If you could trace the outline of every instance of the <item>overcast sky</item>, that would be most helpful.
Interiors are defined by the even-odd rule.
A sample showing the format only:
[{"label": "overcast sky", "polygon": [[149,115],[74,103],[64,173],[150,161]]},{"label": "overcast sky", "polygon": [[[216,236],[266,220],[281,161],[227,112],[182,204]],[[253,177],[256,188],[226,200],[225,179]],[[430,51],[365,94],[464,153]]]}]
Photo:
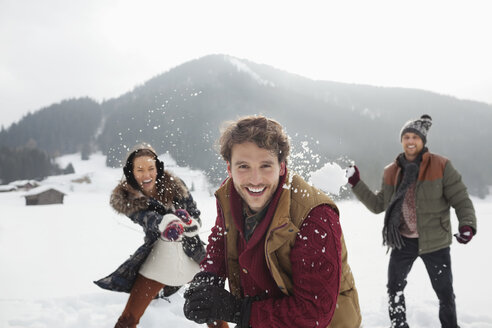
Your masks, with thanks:
[{"label": "overcast sky", "polygon": [[239,1],[189,0],[79,0],[0,0],[0,125],[7,127],[25,114],[68,98],[88,96],[100,101],[118,96],[153,77],[187,61],[210,54],[226,54],[269,65],[313,79],[374,85],[418,88],[456,97],[492,103],[492,36],[491,2],[487,0],[415,0],[409,1],[387,0],[294,1],[258,0]]}]

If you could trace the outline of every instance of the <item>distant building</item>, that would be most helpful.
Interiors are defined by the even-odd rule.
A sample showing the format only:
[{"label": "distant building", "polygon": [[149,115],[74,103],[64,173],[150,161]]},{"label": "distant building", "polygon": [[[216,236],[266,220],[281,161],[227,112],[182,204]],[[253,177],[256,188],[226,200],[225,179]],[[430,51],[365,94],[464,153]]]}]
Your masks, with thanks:
[{"label": "distant building", "polygon": [[19,190],[24,190],[28,191],[37,187],[40,185],[37,181],[33,180],[18,180],[20,181],[15,181],[10,183],[10,185],[14,186]]},{"label": "distant building", "polygon": [[26,205],[37,205],[58,204],[63,204],[63,201],[65,194],[59,190],[53,187],[46,186],[42,186],[34,189],[24,195],[26,200]]},{"label": "distant building", "polygon": [[17,187],[16,187],[12,185],[0,185],[0,192],[9,192],[17,190]]},{"label": "distant building", "polygon": [[78,183],[80,184],[85,183],[90,184],[91,182],[91,180],[89,176],[85,175],[85,176],[76,179],[72,179],[71,182]]}]

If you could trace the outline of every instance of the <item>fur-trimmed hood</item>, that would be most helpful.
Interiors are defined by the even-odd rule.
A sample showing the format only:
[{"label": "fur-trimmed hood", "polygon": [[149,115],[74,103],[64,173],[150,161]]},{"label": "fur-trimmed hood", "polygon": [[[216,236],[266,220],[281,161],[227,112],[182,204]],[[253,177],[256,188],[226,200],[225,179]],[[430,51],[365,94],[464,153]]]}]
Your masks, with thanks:
[{"label": "fur-trimmed hood", "polygon": [[[149,209],[151,199],[139,190],[137,190],[131,186],[123,179],[114,189],[110,198],[110,204],[116,212],[129,216],[136,212]],[[189,197],[189,193],[183,181],[165,169],[163,179],[158,180],[157,187],[159,196],[156,200],[160,202],[165,208],[170,209],[174,208],[180,200]]]}]

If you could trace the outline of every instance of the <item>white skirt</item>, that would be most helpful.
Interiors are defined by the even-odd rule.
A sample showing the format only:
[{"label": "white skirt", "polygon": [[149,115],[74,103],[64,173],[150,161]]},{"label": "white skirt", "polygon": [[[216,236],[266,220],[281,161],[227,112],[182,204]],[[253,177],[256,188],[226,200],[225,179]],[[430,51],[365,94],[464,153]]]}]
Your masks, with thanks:
[{"label": "white skirt", "polygon": [[183,250],[181,241],[165,241],[159,238],[155,243],[150,253],[140,268],[139,273],[145,277],[159,282],[168,286],[180,286],[191,281],[195,274],[200,271],[199,265],[185,254]]}]

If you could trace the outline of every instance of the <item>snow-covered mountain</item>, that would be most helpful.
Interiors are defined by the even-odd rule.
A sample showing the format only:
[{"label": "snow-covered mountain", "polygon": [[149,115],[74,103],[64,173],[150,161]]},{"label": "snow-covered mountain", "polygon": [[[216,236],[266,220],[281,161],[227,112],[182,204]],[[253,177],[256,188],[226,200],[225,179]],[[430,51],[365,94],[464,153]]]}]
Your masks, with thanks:
[{"label": "snow-covered mountain", "polygon": [[[189,61],[154,77],[122,95],[99,103],[89,98],[69,99],[34,112],[8,128],[0,130],[0,146],[8,147],[15,157],[14,148],[35,147],[54,156],[80,151],[86,154],[98,149],[107,155],[107,165],[117,167],[128,148],[137,143],[148,142],[159,152],[169,152],[180,164],[204,171],[212,183],[219,184],[225,167],[214,149],[222,122],[246,115],[262,114],[278,120],[288,131],[293,146],[301,149],[306,141],[319,157],[317,162],[312,161],[309,169],[314,170],[327,163],[342,158],[353,160],[362,168],[366,183],[379,188],[382,169],[401,151],[399,132],[403,123],[427,113],[433,117],[433,125],[429,133],[428,144],[429,149],[451,159],[465,179],[472,195],[484,197],[488,194],[487,186],[492,185],[492,173],[489,168],[492,157],[487,140],[492,139],[492,130],[488,127],[492,121],[492,105],[459,99],[422,90],[399,88],[391,88],[313,80],[266,65],[226,55],[214,54]],[[40,177],[43,173],[14,170],[20,165],[14,165],[8,169],[0,170],[0,177],[5,183],[12,180]],[[13,162],[11,156],[1,156],[8,151],[4,148],[0,155],[0,167],[4,168]],[[305,165],[304,159],[293,157],[293,163]]]},{"label": "snow-covered mountain", "polygon": [[[139,227],[123,216],[117,214],[109,206],[109,194],[122,176],[122,170],[105,167],[105,156],[94,153],[88,161],[81,161],[79,153],[58,158],[61,164],[73,163],[75,174],[50,177],[40,183],[58,186],[66,192],[64,205],[25,206],[24,191],[0,192],[0,328],[34,327],[39,328],[104,328],[113,326],[126,303],[127,295],[99,289],[92,281],[109,274],[142,243],[143,234]],[[388,256],[381,244],[382,215],[373,215],[356,201],[339,201],[341,220],[349,253],[349,259],[359,292],[364,328],[388,327],[385,285]],[[462,328],[491,328],[492,285],[488,280],[492,274],[490,261],[488,236],[492,233],[492,198],[482,200],[473,198],[478,218],[478,234],[469,245],[452,244],[453,269],[459,321]],[[410,275],[406,292],[409,324],[414,328],[438,327],[438,305],[422,262],[417,260]],[[162,154],[167,168],[185,180],[188,186],[194,185],[193,195],[202,213],[203,227],[200,235],[205,241],[215,218],[215,202],[202,172],[178,166],[169,155]],[[196,327],[201,326],[185,319],[182,313],[183,293],[183,288],[168,301],[156,300],[150,305],[141,321],[141,327]],[[331,165],[311,175],[313,183],[325,189],[337,190],[340,183],[341,168]],[[326,175],[333,175],[334,179],[328,179]]]}]

